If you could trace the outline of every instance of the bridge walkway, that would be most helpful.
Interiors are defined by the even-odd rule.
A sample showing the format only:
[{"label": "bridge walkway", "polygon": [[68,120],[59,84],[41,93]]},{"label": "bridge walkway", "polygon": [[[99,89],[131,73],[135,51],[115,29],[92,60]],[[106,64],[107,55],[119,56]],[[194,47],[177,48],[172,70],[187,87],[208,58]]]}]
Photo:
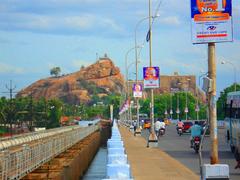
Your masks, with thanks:
[{"label": "bridge walkway", "polygon": [[123,139],[126,152],[129,162],[131,169],[132,176],[136,180],[177,180],[175,179],[182,180],[198,180],[201,178],[178,161],[174,159],[164,152],[158,148],[152,148],[154,147],[148,148],[146,147],[147,143],[143,137],[138,136],[134,136],[128,129],[123,126],[120,126],[120,132]]}]

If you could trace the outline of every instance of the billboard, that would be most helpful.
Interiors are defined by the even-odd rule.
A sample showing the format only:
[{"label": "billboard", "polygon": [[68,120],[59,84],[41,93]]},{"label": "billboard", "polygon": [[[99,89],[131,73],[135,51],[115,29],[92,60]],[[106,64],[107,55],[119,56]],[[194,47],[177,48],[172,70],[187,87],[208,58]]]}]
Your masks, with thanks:
[{"label": "billboard", "polygon": [[159,67],[145,67],[143,68],[144,88],[159,88]]},{"label": "billboard", "polygon": [[140,97],[141,99],[142,96],[142,92],[143,94],[142,89],[143,91],[142,85],[143,84],[133,84],[133,97]]},{"label": "billboard", "polygon": [[226,42],[233,41],[232,24],[232,0],[191,0],[191,17],[192,23],[191,21],[192,27],[192,43],[200,43],[221,42]]}]

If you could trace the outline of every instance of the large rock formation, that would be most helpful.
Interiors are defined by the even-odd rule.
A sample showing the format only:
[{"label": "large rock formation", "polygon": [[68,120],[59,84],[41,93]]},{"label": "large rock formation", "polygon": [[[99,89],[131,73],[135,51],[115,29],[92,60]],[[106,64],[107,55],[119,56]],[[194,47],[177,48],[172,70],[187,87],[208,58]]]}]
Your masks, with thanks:
[{"label": "large rock formation", "polygon": [[50,99],[57,98],[63,100],[64,102],[73,104],[80,103],[86,103],[90,101],[93,96],[103,97],[108,95],[114,93],[120,94],[124,87],[124,81],[123,77],[120,72],[119,68],[115,66],[109,58],[105,57],[106,58],[100,58],[96,63],[89,66],[85,68],[81,68],[81,70],[77,72],[67,75],[59,77],[51,77],[46,79],[42,79],[34,83],[28,87],[20,91],[17,95],[19,97],[23,97],[32,95],[36,100],[44,96],[46,99]]}]

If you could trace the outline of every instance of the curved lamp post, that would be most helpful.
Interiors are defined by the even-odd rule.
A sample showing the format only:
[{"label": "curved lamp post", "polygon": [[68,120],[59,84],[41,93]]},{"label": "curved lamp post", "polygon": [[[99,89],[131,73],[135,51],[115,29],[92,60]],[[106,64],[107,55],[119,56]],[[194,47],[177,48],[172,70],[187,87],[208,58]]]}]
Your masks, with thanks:
[{"label": "curved lamp post", "polygon": [[226,64],[226,63],[230,64],[233,68],[234,72],[234,91],[236,91],[236,83],[237,85],[236,78],[236,67],[232,62],[228,61],[226,61],[222,60],[221,63],[222,64]]},{"label": "curved lamp post", "polygon": [[[142,45],[140,46],[135,46],[131,48],[126,52],[125,57],[125,70],[126,74],[125,75],[126,81],[127,83],[128,75],[128,54],[133,50],[138,48],[142,48],[145,46]],[[127,88],[127,84],[126,82],[126,86]],[[128,93],[128,88],[127,91]]]},{"label": "curved lamp post", "polygon": [[125,95],[125,99],[127,99],[129,95],[128,93],[129,91],[128,86],[129,88],[128,83],[128,54],[133,50],[139,48],[143,48],[143,44],[142,46],[135,46],[131,48],[126,52],[125,57],[125,71],[126,75],[125,73],[126,82],[126,86],[127,90],[125,91],[127,91]]},{"label": "curved lamp post", "polygon": [[[199,119],[199,113],[200,109],[199,104],[199,97],[200,99],[199,95],[199,91],[197,88],[196,93],[197,97],[196,100],[196,105],[195,109],[197,117],[197,122]],[[198,78],[198,86],[200,89],[201,84],[200,86],[200,81],[202,77],[207,75],[209,73],[207,72],[202,72],[201,70],[202,75],[201,73],[200,76]]]},{"label": "curved lamp post", "polygon": [[[143,18],[136,23],[138,24],[136,24],[134,33],[135,35],[135,55],[136,71],[136,84],[138,84],[138,59],[137,44],[137,29],[140,24],[144,21],[149,19],[153,19],[154,18],[159,17],[158,13],[156,16],[150,16]],[[137,128],[139,132],[140,121],[139,123],[139,98],[136,98],[137,110]]]},{"label": "curved lamp post", "polygon": [[186,118],[187,121],[188,117],[188,97],[187,90],[189,90],[189,81],[192,79],[187,79],[187,82],[184,82],[188,84],[188,89],[186,89],[185,93],[186,91],[186,97],[185,108]]}]

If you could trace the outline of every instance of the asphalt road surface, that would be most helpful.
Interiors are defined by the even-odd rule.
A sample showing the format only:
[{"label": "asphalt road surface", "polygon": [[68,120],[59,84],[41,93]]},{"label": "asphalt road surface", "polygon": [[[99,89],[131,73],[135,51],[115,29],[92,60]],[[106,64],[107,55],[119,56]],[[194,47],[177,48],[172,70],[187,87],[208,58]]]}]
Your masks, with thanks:
[{"label": "asphalt road surface", "polygon": [[[160,137],[160,139],[158,143],[158,147],[165,152],[182,163],[197,174],[201,174],[199,172],[199,157],[191,147],[190,149],[190,134],[184,134],[181,136],[178,135],[174,124],[169,126],[167,126],[166,133],[164,136]],[[230,169],[230,179],[236,180],[240,180],[240,169],[235,170],[234,168],[236,164],[236,162],[232,153],[231,152],[229,147],[226,142],[225,135],[225,131],[224,129],[220,129],[218,130],[219,152],[219,163],[224,164],[228,164]],[[206,136],[204,141],[202,154],[203,156],[203,163],[208,164],[206,163],[210,163],[210,137]],[[142,133],[142,137],[143,135],[146,139],[148,136],[148,132],[149,131],[145,130]]]}]

